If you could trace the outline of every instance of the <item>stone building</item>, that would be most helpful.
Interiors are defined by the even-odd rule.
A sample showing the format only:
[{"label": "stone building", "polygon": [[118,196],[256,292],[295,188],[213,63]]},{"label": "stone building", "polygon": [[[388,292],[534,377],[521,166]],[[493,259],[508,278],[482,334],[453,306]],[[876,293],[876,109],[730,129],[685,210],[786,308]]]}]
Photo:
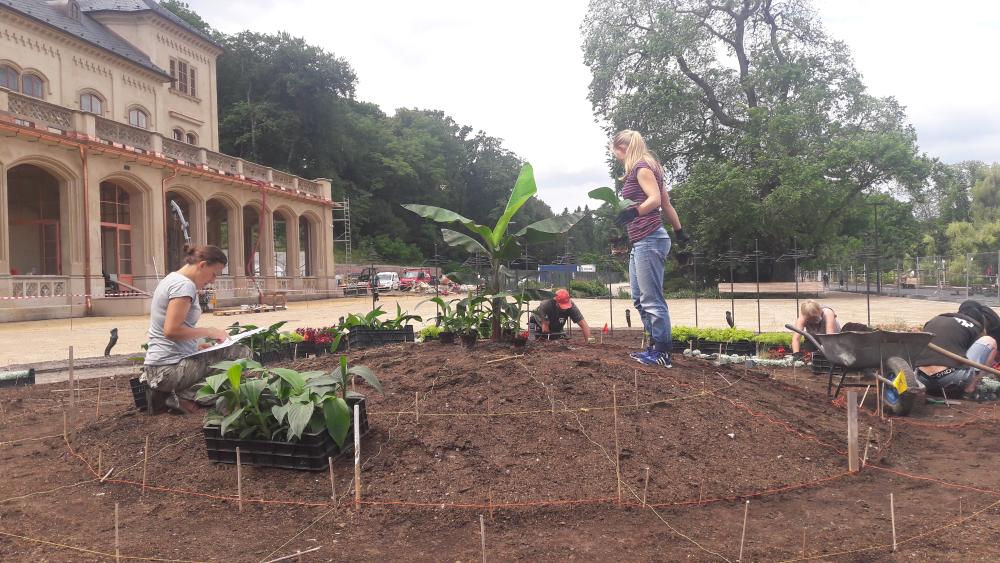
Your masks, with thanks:
[{"label": "stone building", "polygon": [[0,0],[0,321],[147,312],[148,297],[160,277],[179,266],[186,233],[194,243],[220,246],[230,256],[228,271],[215,285],[220,298],[256,299],[261,289],[287,291],[291,297],[331,293],[335,287],[333,254],[331,185],[328,179],[305,179],[220,153],[215,61],[222,51],[218,44],[151,0]]}]

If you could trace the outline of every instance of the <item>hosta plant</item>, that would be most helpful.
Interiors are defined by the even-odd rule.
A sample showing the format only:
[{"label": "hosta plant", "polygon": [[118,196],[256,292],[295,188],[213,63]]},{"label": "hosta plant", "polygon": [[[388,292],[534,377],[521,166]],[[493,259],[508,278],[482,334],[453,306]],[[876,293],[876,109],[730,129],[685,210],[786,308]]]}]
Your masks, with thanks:
[{"label": "hosta plant", "polygon": [[350,378],[357,375],[381,393],[383,388],[373,372],[365,366],[348,366],[346,357],[342,356],[338,368],[332,372],[315,371],[303,372],[282,368],[266,369],[252,360],[227,361],[211,366],[220,371],[206,378],[206,384],[198,391],[197,398],[217,396],[215,408],[206,415],[205,426],[218,426],[222,435],[234,434],[241,438],[299,440],[304,432],[317,433],[325,430],[339,446],[343,446],[351,424],[351,413],[346,401]]}]

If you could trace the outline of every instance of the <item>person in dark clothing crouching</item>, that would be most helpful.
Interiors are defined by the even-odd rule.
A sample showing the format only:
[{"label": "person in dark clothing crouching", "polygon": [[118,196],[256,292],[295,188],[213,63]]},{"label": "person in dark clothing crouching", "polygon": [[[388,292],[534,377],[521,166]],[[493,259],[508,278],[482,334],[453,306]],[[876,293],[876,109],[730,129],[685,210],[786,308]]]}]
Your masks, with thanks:
[{"label": "person in dark clothing crouching", "polygon": [[[935,334],[932,343],[948,351],[987,366],[993,366],[997,357],[997,339],[986,333],[998,330],[996,312],[983,310],[983,306],[974,301],[966,301],[960,307],[958,313],[946,313],[934,317],[923,326],[923,331]],[[926,387],[929,394],[969,400],[996,400],[996,393],[985,390],[980,385],[983,375],[978,369],[965,365],[928,348],[916,361],[916,377]]]},{"label": "person in dark clothing crouching", "polygon": [[569,292],[565,289],[559,289],[552,298],[541,302],[539,306],[533,311],[529,319],[529,327],[536,338],[565,338],[563,331],[567,318],[579,325],[585,342],[590,342],[590,328],[580,311],[572,301]]}]

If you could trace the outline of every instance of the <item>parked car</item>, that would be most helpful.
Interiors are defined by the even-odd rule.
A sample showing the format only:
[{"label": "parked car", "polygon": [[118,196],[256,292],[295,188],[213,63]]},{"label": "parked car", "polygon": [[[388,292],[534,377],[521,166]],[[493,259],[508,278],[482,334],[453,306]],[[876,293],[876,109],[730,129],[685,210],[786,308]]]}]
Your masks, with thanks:
[{"label": "parked car", "polygon": [[411,290],[420,284],[435,285],[436,281],[433,276],[431,269],[427,268],[408,268],[404,270],[400,280],[400,289],[405,290]]},{"label": "parked car", "polygon": [[376,274],[376,289],[381,292],[399,290],[401,285],[400,277],[397,272],[380,272]]}]

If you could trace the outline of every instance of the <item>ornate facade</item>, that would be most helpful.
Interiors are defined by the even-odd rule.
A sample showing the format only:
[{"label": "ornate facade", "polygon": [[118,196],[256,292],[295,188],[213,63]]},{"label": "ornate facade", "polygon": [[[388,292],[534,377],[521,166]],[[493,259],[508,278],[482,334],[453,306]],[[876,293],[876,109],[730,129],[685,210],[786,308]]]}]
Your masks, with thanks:
[{"label": "ornate facade", "polygon": [[230,258],[227,274],[215,284],[220,298],[255,298],[261,290],[286,290],[290,297],[332,293],[335,287],[331,220],[334,206],[329,180],[301,178],[218,152],[218,115],[215,73],[220,46],[150,0],[0,0],[0,321],[147,312],[149,294],[163,274],[179,266],[183,241],[220,246]]}]

